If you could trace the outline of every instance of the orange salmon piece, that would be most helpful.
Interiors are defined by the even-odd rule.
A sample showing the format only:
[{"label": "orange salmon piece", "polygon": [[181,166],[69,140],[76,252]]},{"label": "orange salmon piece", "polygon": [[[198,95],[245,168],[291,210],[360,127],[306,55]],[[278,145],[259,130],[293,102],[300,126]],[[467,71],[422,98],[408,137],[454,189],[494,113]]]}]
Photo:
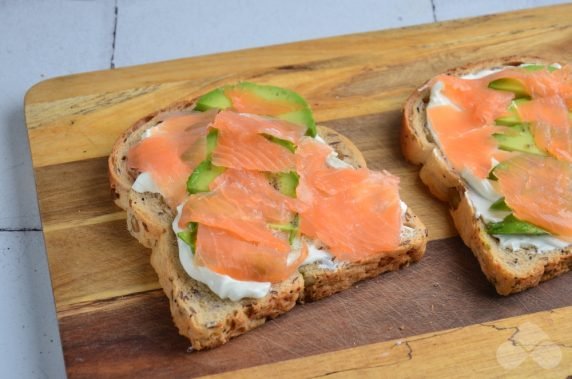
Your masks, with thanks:
[{"label": "orange salmon piece", "polygon": [[253,134],[247,135],[240,133],[221,132],[218,137],[217,145],[213,153],[213,164],[224,167],[238,169],[272,172],[285,172],[294,170],[295,166],[295,161],[294,154],[284,147],[270,141],[260,135]]},{"label": "orange salmon piece", "polygon": [[303,243],[298,257],[288,265],[288,251],[283,251],[261,244],[244,241],[229,231],[200,224],[198,229],[195,258],[197,264],[206,266],[211,270],[220,274],[227,275],[237,280],[265,282],[280,282],[287,279],[297,270],[298,266],[307,256],[307,245]]},{"label": "orange salmon piece", "polygon": [[128,151],[128,166],[141,172],[148,172],[164,196],[169,206],[173,209],[186,198],[186,180],[196,166],[204,159],[206,152],[206,136],[209,124],[214,118],[216,112],[197,113],[175,116],[164,120],[160,126],[149,130],[149,135]]},{"label": "orange salmon piece", "polygon": [[434,80],[435,82],[440,81],[444,83],[443,94],[447,97],[461,109],[482,125],[485,124],[493,125],[495,119],[505,113],[514,96],[512,93],[499,91],[488,88],[488,84],[489,80],[487,78],[477,79],[464,79],[457,77],[446,75],[439,75]]},{"label": "orange salmon piece", "polygon": [[518,107],[518,112],[520,116],[524,121],[532,123],[532,130],[536,144],[542,149],[548,152],[556,158],[572,162],[572,122],[569,116],[566,104],[563,99],[558,96],[538,98],[525,103]]},{"label": "orange salmon piece", "polygon": [[572,238],[572,164],[549,157],[534,155],[524,154],[506,161],[495,170],[501,192],[505,196],[505,201],[513,210],[515,217],[529,222],[553,233],[568,239]]},{"label": "orange salmon piece", "polygon": [[183,208],[179,224],[182,229],[190,222],[196,222],[228,231],[236,237],[249,242],[263,244],[279,251],[286,252],[290,251],[290,245],[282,238],[282,234],[268,228],[268,224],[286,224],[290,222],[294,215],[292,211],[294,199],[281,194],[269,184],[264,174],[257,172],[240,171],[229,169],[219,176],[213,184],[211,192],[194,194],[189,197]]},{"label": "orange salmon piece", "polygon": [[[305,139],[300,144],[296,153],[297,165],[300,181],[297,190],[297,196],[299,200],[300,228],[302,234],[322,241],[337,258],[346,261],[357,261],[380,252],[393,250],[400,245],[401,211],[398,189],[399,179],[385,172],[375,172],[364,169],[345,168],[340,170],[327,167],[326,158],[333,150],[328,146],[310,139]],[[341,186],[334,192],[329,185],[339,185]]]},{"label": "orange salmon piece", "polygon": [[251,114],[241,114],[230,111],[223,111],[217,116],[216,123],[216,128],[223,131],[227,131],[235,133],[256,134],[266,134],[295,143],[296,143],[305,135],[305,127],[287,121],[276,119],[272,119]]},{"label": "orange salmon piece", "polygon": [[156,136],[156,137],[144,139],[128,152],[128,160],[130,167],[135,168],[142,172],[149,172],[153,180],[157,185],[167,201],[168,205],[172,208],[176,207],[179,202],[183,201],[186,195],[186,187],[184,184],[188,176],[192,171],[190,165],[182,161],[178,151],[174,147],[172,140],[164,136]]},{"label": "orange salmon piece", "polygon": [[457,110],[451,106],[436,106],[427,109],[427,115],[431,123],[431,128],[437,133],[439,143],[447,158],[459,173],[464,169],[468,169],[476,176],[482,179],[486,178],[492,167],[492,157],[500,162],[508,157],[509,153],[498,150],[498,145],[492,135],[504,128],[493,126],[483,126],[466,112]]},{"label": "orange salmon piece", "polygon": [[262,133],[270,134],[279,138],[298,141],[304,133],[297,125],[286,122],[265,119],[250,115],[243,115],[228,111],[223,111],[217,117],[213,126],[219,130],[217,144],[213,154],[213,163],[218,166],[239,169],[273,172],[283,172],[295,170],[295,158],[293,153],[286,148],[265,138]]}]

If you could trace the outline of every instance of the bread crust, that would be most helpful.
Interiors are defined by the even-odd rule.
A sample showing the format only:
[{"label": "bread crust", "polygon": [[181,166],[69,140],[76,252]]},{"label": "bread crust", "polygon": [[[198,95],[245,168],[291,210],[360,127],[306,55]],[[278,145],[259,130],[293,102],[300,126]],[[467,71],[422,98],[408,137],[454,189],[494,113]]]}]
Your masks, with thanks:
[{"label": "bread crust", "polygon": [[[525,249],[515,252],[501,248],[496,239],[486,232],[485,225],[475,214],[469,200],[463,183],[458,175],[448,163],[443,153],[434,142],[426,125],[426,108],[430,94],[429,80],[411,94],[404,105],[401,138],[402,152],[407,160],[414,164],[421,166],[419,175],[421,179],[435,197],[449,204],[451,214],[455,225],[463,241],[472,251],[478,260],[482,271],[502,296],[518,292],[537,286],[540,282],[551,279],[572,269],[572,246],[543,253],[539,253]],[[528,56],[510,56],[510,57],[488,60],[448,70],[445,74],[458,76],[502,66],[515,66],[524,63],[550,64],[555,62],[543,58]]]},{"label": "bread crust", "polygon": [[[318,262],[304,266],[284,282],[273,284],[268,295],[260,299],[245,299],[238,301],[222,300],[203,284],[189,277],[179,263],[176,237],[170,227],[175,215],[160,195],[133,191],[131,187],[136,174],[128,169],[125,158],[130,147],[137,143],[145,130],[156,125],[161,117],[172,112],[187,111],[193,107],[193,102],[184,102],[154,113],[138,121],[118,139],[109,158],[110,183],[115,203],[127,212],[127,229],[144,246],[152,249],[151,264],[157,273],[161,287],[169,299],[172,316],[180,334],[189,338],[194,349],[213,348],[286,312],[298,303],[314,301],[348,288],[355,282],[378,275],[383,272],[396,270],[420,259],[424,254],[427,241],[427,229],[409,208],[406,214],[406,224],[409,228],[397,250],[366,259],[360,262],[343,263],[334,268],[322,268]],[[341,159],[356,167],[366,167],[365,158],[350,140],[331,129],[319,125],[318,130],[320,136],[335,149]]]}]

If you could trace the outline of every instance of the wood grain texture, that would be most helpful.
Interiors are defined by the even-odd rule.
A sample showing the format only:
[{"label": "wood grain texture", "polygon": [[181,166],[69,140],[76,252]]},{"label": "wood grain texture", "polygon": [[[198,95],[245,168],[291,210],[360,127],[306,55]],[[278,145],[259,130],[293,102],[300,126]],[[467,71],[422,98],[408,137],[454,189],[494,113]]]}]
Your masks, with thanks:
[{"label": "wood grain texture", "polygon": [[82,302],[111,298],[123,295],[159,288],[157,276],[149,263],[149,251],[142,246],[127,232],[124,219],[114,221],[94,224],[45,232],[47,253],[57,310],[62,310],[71,305]]},{"label": "wood grain texture", "polygon": [[[388,273],[336,295],[314,303],[297,306],[287,314],[212,351],[188,352],[189,341],[179,335],[171,321],[167,298],[159,291],[147,292],[114,301],[93,302],[77,309],[69,309],[61,314],[61,331],[64,344],[67,348],[64,352],[69,374],[73,377],[105,376],[170,377],[186,377],[210,374],[345,349],[368,344],[491,321],[498,319],[570,305],[572,301],[569,297],[553,295],[565,293],[572,285],[572,276],[563,276],[525,293],[506,298],[498,296],[486,281],[470,251],[464,246],[458,237],[429,242],[427,255],[418,263],[400,272]],[[122,361],[109,365],[110,357],[122,355]],[[90,325],[90,332],[86,333],[86,325]],[[298,371],[303,377],[311,375]]]},{"label": "wood grain texture", "polygon": [[[442,70],[480,59],[514,54],[543,55],[561,62],[572,62],[572,5],[560,6],[396,30],[345,36],[51,79],[34,86],[27,94],[25,108],[53,286],[70,377],[115,376],[185,376],[220,372],[328,352],[300,362],[300,367],[311,367],[306,375],[377,375],[376,366],[407,367],[422,376],[428,365],[459,364],[465,356],[473,373],[493,373],[493,362],[484,350],[480,355],[457,354],[459,342],[445,336],[457,333],[469,347],[485,349],[507,334],[490,327],[465,327],[471,324],[572,305],[570,274],[544,284],[538,288],[507,298],[497,297],[468,250],[457,239],[445,206],[429,196],[418,178],[417,168],[405,163],[399,150],[400,109],[405,98],[415,87]],[[389,170],[401,178],[402,197],[428,226],[431,240],[425,259],[412,267],[360,284],[351,290],[320,302],[296,307],[294,311],[214,351],[187,354],[187,341],[176,334],[167,306],[148,261],[148,253],[126,232],[124,214],[112,205],[107,184],[106,157],[118,135],[138,119],[179,99],[190,99],[217,85],[243,79],[293,88],[308,99],[318,121],[350,137],[363,152],[371,168]],[[418,353],[431,361],[411,359],[405,345],[378,342],[459,327],[463,329],[426,339]],[[562,318],[572,316],[572,306],[559,311],[552,321],[547,330],[563,332],[558,338],[570,345],[572,334]],[[355,351],[388,354],[386,364],[356,355]],[[275,373],[302,372],[282,362]],[[265,376],[271,367],[243,374]],[[538,371],[527,363],[525,372],[535,376]],[[446,347],[431,350],[433,341]],[[443,376],[457,371],[435,371]]]},{"label": "wood grain texture", "polygon": [[35,170],[35,174],[39,195],[39,204],[42,211],[42,222],[45,229],[49,229],[56,224],[62,224],[70,226],[74,223],[83,222],[94,217],[112,214],[118,212],[118,208],[110,201],[110,193],[107,169],[107,161],[105,157],[83,160],[58,165],[42,167]]},{"label": "wood grain texture", "polygon": [[570,378],[572,357],[572,345],[570,341],[572,330],[569,321],[572,314],[569,308],[565,308],[460,328],[375,344],[267,365],[219,375],[209,376],[209,378],[267,378],[271,377],[324,378],[393,378],[444,377],[467,378],[495,377],[510,378]]}]

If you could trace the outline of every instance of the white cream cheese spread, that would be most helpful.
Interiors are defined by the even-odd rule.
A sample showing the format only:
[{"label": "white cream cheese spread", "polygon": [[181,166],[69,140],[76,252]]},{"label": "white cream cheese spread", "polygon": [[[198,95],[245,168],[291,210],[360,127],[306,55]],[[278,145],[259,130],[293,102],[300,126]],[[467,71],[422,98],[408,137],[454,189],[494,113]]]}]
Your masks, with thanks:
[{"label": "white cream cheese spread", "polygon": [[161,194],[160,190],[154,181],[150,173],[146,172],[142,172],[144,173],[139,174],[132,186],[132,189],[137,192],[142,193],[146,192],[157,193]]}]

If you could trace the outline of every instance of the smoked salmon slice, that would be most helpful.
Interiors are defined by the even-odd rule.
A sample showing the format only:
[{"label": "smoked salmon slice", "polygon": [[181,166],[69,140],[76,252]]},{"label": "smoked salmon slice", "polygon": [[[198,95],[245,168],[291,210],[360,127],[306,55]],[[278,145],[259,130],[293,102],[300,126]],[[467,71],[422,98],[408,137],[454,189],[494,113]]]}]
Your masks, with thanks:
[{"label": "smoked salmon slice", "polygon": [[468,113],[450,106],[445,105],[427,108],[427,115],[431,123],[431,127],[437,134],[439,143],[447,158],[458,172],[468,168],[476,177],[483,179],[487,177],[493,165],[493,158],[500,163],[512,154],[498,149],[498,144],[493,137],[493,134],[502,131],[506,128],[491,125],[485,126],[478,121]]},{"label": "smoked salmon slice", "polygon": [[220,131],[227,132],[250,134],[264,134],[273,136],[285,140],[296,143],[305,135],[305,127],[284,120],[272,119],[252,114],[243,114],[230,111],[221,111],[218,115],[215,121],[215,127]]},{"label": "smoked salmon slice", "polygon": [[[292,249],[287,233],[270,229],[268,224],[289,224],[295,215],[292,210],[295,206],[294,199],[282,194],[272,187],[264,173],[251,171],[228,169],[211,183],[210,192],[191,195],[184,206],[179,224],[182,228],[192,221],[199,223],[197,236],[195,262],[221,274],[227,275],[238,280],[269,282],[278,282],[286,279],[294,273],[307,256],[307,245],[301,240],[298,249]],[[295,255],[291,262],[288,261],[291,254]]]},{"label": "smoked salmon slice", "polygon": [[436,82],[440,81],[444,84],[443,91],[444,95],[451,99],[453,103],[470,117],[482,125],[493,125],[496,118],[505,112],[514,97],[512,93],[498,91],[488,88],[489,78],[475,79],[465,79],[448,75],[439,75],[433,80]]},{"label": "smoked salmon slice", "polygon": [[568,239],[572,238],[572,164],[549,157],[534,155],[522,154],[503,163],[496,168],[494,173],[497,178],[502,193],[505,197],[505,201],[512,210],[517,218],[529,222],[557,235]]},{"label": "smoked salmon slice", "polygon": [[212,158],[215,165],[229,168],[273,172],[283,172],[292,171],[295,167],[295,158],[293,153],[285,147],[270,141],[264,134],[293,142],[297,142],[305,132],[298,126],[284,121],[272,120],[266,120],[260,117],[251,115],[244,115],[229,111],[223,111],[216,117],[213,127],[219,130],[217,144]]},{"label": "smoked salmon slice", "polygon": [[220,274],[227,275],[237,280],[265,282],[279,282],[285,280],[294,273],[307,256],[307,245],[303,242],[293,262],[288,262],[290,249],[283,251],[266,245],[249,242],[239,238],[234,234],[225,230],[201,224],[198,229],[196,246],[195,261],[198,265],[203,265]]},{"label": "smoked salmon slice", "polygon": [[572,162],[572,124],[566,104],[562,98],[558,96],[552,96],[534,99],[519,106],[518,112],[523,121],[532,123],[532,130],[536,144],[542,149],[548,152],[556,158]]},{"label": "smoked salmon slice", "polygon": [[364,169],[345,168],[337,169],[328,167],[326,159],[333,151],[329,146],[310,139],[305,139],[299,144],[296,154],[297,169],[300,176],[297,194],[299,200],[300,230],[303,235],[321,240],[338,259],[346,261],[356,261],[380,252],[393,250],[400,245],[401,211],[398,189],[399,179],[385,172],[375,172]]},{"label": "smoked salmon slice", "polygon": [[438,75],[431,83],[441,82],[443,86],[442,92],[455,105],[443,105],[428,107],[427,116],[433,130],[436,134],[441,148],[454,169],[460,172],[464,169],[470,170],[473,175],[482,179],[486,178],[493,165],[493,160],[500,161],[508,158],[512,154],[498,149],[498,144],[493,137],[493,134],[503,131],[503,127],[495,126],[494,120],[505,114],[515,94],[495,90],[488,88],[489,77],[478,79],[465,79],[448,75]]},{"label": "smoked salmon slice", "polygon": [[174,208],[184,200],[187,194],[185,184],[188,177],[195,167],[205,158],[206,150],[206,137],[208,126],[214,119],[216,112],[211,111],[203,113],[199,112],[172,117],[165,120],[159,126],[149,130],[149,135],[129,150],[127,158],[129,167],[140,172],[148,172],[171,208]]},{"label": "smoked salmon slice", "polygon": [[283,238],[285,234],[268,228],[268,224],[287,224],[294,218],[293,207],[293,199],[280,193],[270,185],[269,181],[263,173],[250,171],[243,171],[228,169],[212,183],[211,191],[190,196],[184,205],[179,223],[180,227],[184,228],[191,221],[225,230],[246,241],[254,243],[259,243],[282,252],[290,252],[290,246],[287,240]]}]

